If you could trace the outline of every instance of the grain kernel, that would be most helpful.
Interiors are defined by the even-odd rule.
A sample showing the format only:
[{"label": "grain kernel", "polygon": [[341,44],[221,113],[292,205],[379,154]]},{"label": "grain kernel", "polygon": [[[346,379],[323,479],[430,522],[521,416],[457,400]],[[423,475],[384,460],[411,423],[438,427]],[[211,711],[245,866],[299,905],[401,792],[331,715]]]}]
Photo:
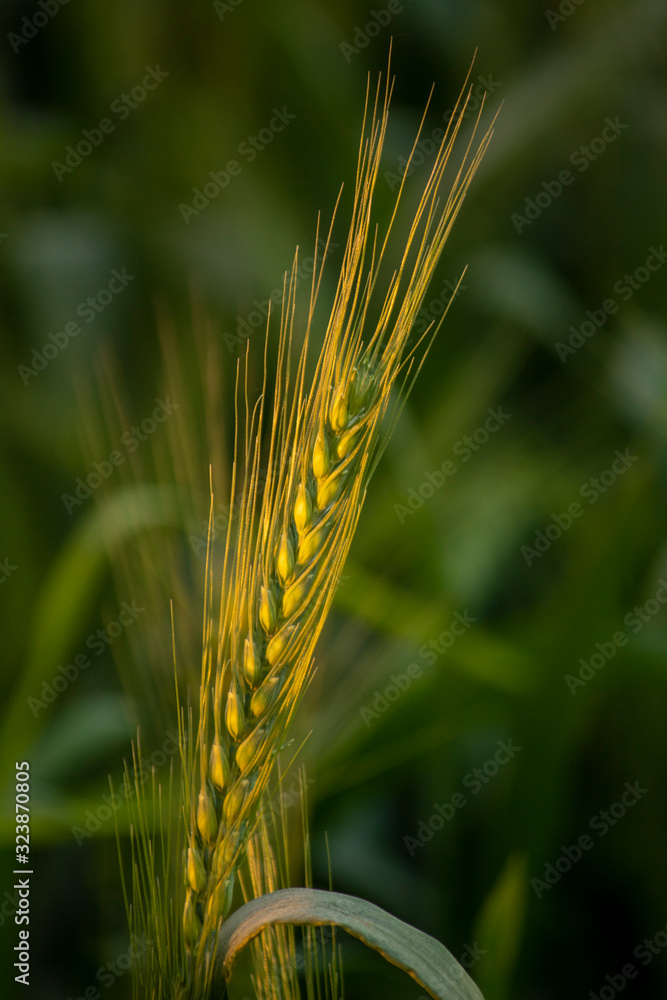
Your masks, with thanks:
[{"label": "grain kernel", "polygon": [[247,790],[249,786],[249,781],[245,779],[236,784],[230,791],[225,798],[223,806],[223,811],[226,822],[230,824],[235,820],[241,811],[245,800]]},{"label": "grain kernel", "polygon": [[285,618],[291,617],[302,605],[307,595],[312,577],[312,574],[308,574],[304,573],[293,582],[283,595],[282,602],[282,613]]},{"label": "grain kernel", "polygon": [[348,416],[347,403],[347,394],[345,386],[340,386],[337,391],[331,404],[329,418],[332,429],[335,433],[339,433],[343,431],[347,425]]},{"label": "grain kernel", "polygon": [[236,753],[236,761],[242,773],[247,771],[254,757],[261,746],[264,738],[265,731],[263,727],[257,727],[238,747]]},{"label": "grain kernel", "polygon": [[229,762],[225,748],[217,740],[212,744],[210,759],[210,771],[211,781],[219,791],[223,791],[229,779]]},{"label": "grain kernel", "polygon": [[272,590],[262,584],[260,591],[260,602],[259,613],[260,623],[266,634],[271,633],[275,627],[276,621],[276,605],[274,596]]},{"label": "grain kernel", "polygon": [[296,626],[292,625],[285,625],[282,629],[273,636],[267,645],[266,656],[268,663],[272,666],[277,662],[289,643]]},{"label": "grain kernel", "polygon": [[355,439],[362,427],[358,426],[349,429],[341,436],[337,443],[336,448],[337,457],[341,459],[345,458],[351,451],[355,443]]},{"label": "grain kernel", "polygon": [[253,695],[250,706],[251,713],[255,718],[259,717],[270,708],[279,688],[279,678],[275,677],[268,677]]},{"label": "grain kernel", "polygon": [[307,531],[310,526],[312,519],[312,502],[309,491],[303,483],[300,483],[297,490],[297,495],[294,506],[294,519],[297,530],[300,536]]},{"label": "grain kernel", "polygon": [[209,897],[206,909],[206,919],[212,923],[216,924],[227,916],[231,908],[234,885],[234,877],[232,874],[226,882],[222,881],[219,882]]},{"label": "grain kernel", "polygon": [[218,822],[215,808],[212,797],[208,790],[205,788],[200,791],[198,799],[197,818],[197,825],[200,833],[205,843],[210,844],[214,842],[216,838],[218,830]]},{"label": "grain kernel", "polygon": [[261,679],[262,667],[253,638],[249,635],[245,640],[244,644],[243,661],[243,669],[244,677],[251,688],[255,688]]},{"label": "grain kernel", "polygon": [[317,491],[317,505],[320,510],[323,510],[336,500],[339,495],[344,482],[345,472],[334,472],[328,478],[318,482]]},{"label": "grain kernel", "polygon": [[187,863],[186,867],[187,879],[188,884],[192,891],[198,894],[202,893],[206,886],[207,880],[207,873],[203,861],[201,852],[195,848],[189,847],[187,854]]},{"label": "grain kernel", "polygon": [[281,536],[276,557],[276,570],[280,583],[284,586],[292,576],[294,568],[294,552],[292,544],[286,532]]},{"label": "grain kernel", "polygon": [[236,687],[232,686],[228,691],[227,700],[225,711],[225,724],[230,735],[233,739],[238,741],[242,736],[245,724],[245,717],[243,701]]},{"label": "grain kernel", "polygon": [[192,891],[188,891],[184,913],[183,922],[184,939],[188,948],[194,948],[197,944],[199,940],[202,928],[201,923],[197,914],[196,897]]},{"label": "grain kernel", "polygon": [[319,480],[326,476],[329,471],[330,465],[330,458],[328,441],[325,429],[322,426],[318,434],[313,451],[313,470],[315,477]]},{"label": "grain kernel", "polygon": [[326,524],[319,524],[300,540],[297,552],[298,562],[302,565],[307,564],[320,550],[324,542],[330,527]]}]

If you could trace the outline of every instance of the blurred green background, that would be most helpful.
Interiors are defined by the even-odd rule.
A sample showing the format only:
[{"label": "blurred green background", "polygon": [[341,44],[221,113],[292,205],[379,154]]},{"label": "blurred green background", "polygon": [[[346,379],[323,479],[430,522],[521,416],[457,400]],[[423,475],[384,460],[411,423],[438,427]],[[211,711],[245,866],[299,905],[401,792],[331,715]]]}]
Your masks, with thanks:
[{"label": "blurred green background", "polygon": [[[465,265],[464,281],[377,472],[320,650],[318,675],[299,719],[308,770],[316,885],[328,884],[324,831],[328,831],[334,888],[365,897],[439,938],[468,966],[489,1000],[664,996],[667,989],[666,737],[667,572],[664,515],[667,492],[666,163],[667,143],[666,10],[663,0],[566,0],[547,8],[520,0],[404,0],[370,6],[357,0],[116,3],[6,0],[1,13],[0,278],[3,304],[0,500],[2,637],[0,764],[2,807],[0,984],[3,996],[78,997],[92,984],[105,997],[129,997],[129,974],[100,978],[97,971],[128,951],[113,821],[99,812],[111,772],[117,781],[138,721],[146,733],[146,752],[169,758],[170,596],[182,663],[196,673],[204,560],[197,542],[207,512],[208,462],[231,448],[234,368],[249,338],[255,388],[262,355],[261,304],[279,287],[298,243],[302,260],[313,252],[318,211],[327,227],[341,183],[346,182],[333,242],[345,239],[367,77],[385,70],[391,35],[396,83],[376,210],[383,224],[433,82],[425,137],[448,116],[472,59],[475,100],[488,93],[485,123],[503,102],[491,147],[472,187],[425,302],[427,321],[438,317]],[[13,764],[26,759],[32,770],[32,986],[13,982]],[[348,997],[417,1000],[421,992],[407,976],[353,944],[346,946]],[[52,703],[29,706],[78,654],[90,661]],[[94,498],[62,499],[105,460],[111,465]],[[193,199],[232,159],[241,167],[208,201]],[[429,151],[407,182],[408,199],[427,178]],[[330,299],[341,257],[333,249],[322,295]],[[178,408],[150,429],[157,398]],[[171,371],[164,375],[159,333],[169,332]],[[224,497],[229,469],[221,459],[213,473]],[[93,836],[74,837],[92,814],[100,820]],[[118,642],[94,646],[98,628]]]}]

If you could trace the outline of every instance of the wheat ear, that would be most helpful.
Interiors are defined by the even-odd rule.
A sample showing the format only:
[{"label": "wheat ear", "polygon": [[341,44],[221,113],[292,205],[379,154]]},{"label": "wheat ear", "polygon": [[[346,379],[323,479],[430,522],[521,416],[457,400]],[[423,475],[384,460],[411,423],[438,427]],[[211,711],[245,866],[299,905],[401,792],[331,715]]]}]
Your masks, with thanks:
[{"label": "wheat ear", "polygon": [[[290,383],[290,351],[294,323],[296,263],[285,285],[265,487],[260,499],[260,447],[266,395],[246,417],[245,441],[237,447],[237,464],[245,467],[239,522],[233,539],[230,525],[225,549],[220,617],[216,629],[207,610],[195,767],[185,775],[190,799],[184,815],[187,829],[186,896],[183,926],[194,996],[205,996],[212,980],[215,936],[231,905],[234,879],[277,753],[312,669],[313,650],[328,611],[357,524],[367,484],[388,431],[382,429],[393,386],[415,375],[414,351],[406,356],[407,341],[430,279],[470,181],[489,140],[489,131],[473,150],[474,134],[443,206],[437,192],[465,111],[465,97],[461,97],[416,211],[401,260],[379,302],[376,285],[396,210],[382,244],[371,228],[371,210],[386,128],[392,85],[379,82],[370,114],[367,96],[350,229],[333,306],[310,390],[306,392],[306,358],[322,267],[316,260],[306,334],[292,387]],[[370,302],[379,304],[379,318],[370,324]]]}]

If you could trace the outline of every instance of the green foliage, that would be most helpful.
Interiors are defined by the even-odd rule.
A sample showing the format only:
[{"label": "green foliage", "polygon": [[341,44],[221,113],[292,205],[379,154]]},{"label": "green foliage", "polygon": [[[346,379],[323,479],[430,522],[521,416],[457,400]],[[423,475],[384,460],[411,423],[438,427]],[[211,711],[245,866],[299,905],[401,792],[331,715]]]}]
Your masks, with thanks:
[{"label": "green foliage", "polygon": [[[316,847],[328,829],[335,888],[372,900],[449,945],[456,958],[497,941],[470,971],[491,996],[558,998],[599,989],[627,962],[635,963],[645,996],[666,992],[665,954],[643,964],[633,950],[665,928],[665,610],[633,612],[653,600],[666,573],[664,516],[667,361],[664,278],[660,270],[628,295],[621,288],[664,239],[665,25],[663,5],[653,2],[583,3],[553,29],[541,8],[525,3],[412,3],[348,62],[341,50],[368,21],[370,4],[243,2],[221,19],[209,2],[188,7],[171,1],[141,5],[68,4],[17,53],[6,39],[34,9],[8,4],[3,12],[4,62],[1,249],[3,414],[0,510],[10,571],[0,588],[4,648],[2,785],[7,788],[20,744],[40,779],[33,788],[33,833],[41,883],[33,962],[36,992],[80,996],[103,964],[128,950],[111,820],[78,847],[70,829],[99,807],[139,719],[152,731],[146,757],[162,746],[169,705],[129,703],[130,719],[118,712],[120,685],[112,657],[141,632],[146,677],[157,663],[171,669],[169,595],[158,573],[149,585],[163,603],[155,634],[137,624],[35,720],[26,704],[29,677],[39,689],[129,597],[115,566],[117,590],[86,524],[94,499],[68,514],[61,498],[153,410],[158,393],[156,301],[182,346],[192,338],[192,286],[207,305],[219,354],[202,375],[221,370],[222,400],[232,395],[236,354],[253,351],[252,389],[260,383],[262,326],[252,315],[281,285],[296,242],[311,255],[317,211],[326,221],[357,152],[357,127],[366,73],[383,68],[393,31],[396,117],[387,138],[386,171],[397,172],[434,79],[437,87],[425,134],[437,128],[477,45],[476,73],[498,82],[489,106],[504,102],[493,143],[427,298],[434,315],[467,264],[462,287],[378,470],[317,656],[319,669],[298,724],[306,735],[316,886],[327,884],[326,861]],[[78,445],[82,420],[72,385],[96,386],[94,360],[103,341],[114,345],[133,407],[101,451]],[[51,166],[157,63],[170,74],[75,170],[58,181]],[[297,117],[187,225],[178,209],[284,106]],[[184,531],[172,532],[170,555],[187,569],[178,607],[197,599],[203,561],[190,542],[208,516],[205,447]],[[365,953],[345,945],[347,996],[416,999],[416,991]],[[83,331],[26,385],[16,369],[76,319]],[[637,779],[650,791],[601,839],[589,825]],[[587,832],[595,845],[539,898],[531,883]],[[88,325],[76,309],[124,267],[137,277]],[[630,126],[581,173],[569,158],[617,116]],[[566,168],[575,179],[519,233],[511,220]],[[591,505],[580,491],[627,449],[639,459]],[[528,566],[522,552],[574,503],[585,511]],[[619,308],[572,355],[558,350],[610,298]],[[503,739],[523,749],[473,795],[474,770],[492,760]],[[512,417],[464,462],[465,442],[501,406]],[[615,651],[583,686],[570,691],[565,678],[611,643]],[[14,924],[2,926],[0,989],[11,996]],[[447,460],[457,469],[414,511],[406,501]],[[478,620],[442,654],[428,648],[466,611]],[[232,450],[230,424],[209,413],[195,423],[217,430],[219,453]],[[4,797],[2,867],[9,886],[12,800]],[[145,472],[144,482],[173,487],[174,473],[165,466]],[[467,800],[448,820],[434,810],[458,793]],[[143,461],[162,438],[160,429],[125,462]],[[118,468],[95,495],[115,495],[124,481]],[[69,726],[81,735],[79,759],[61,743]],[[386,695],[393,674],[411,681],[394,702]],[[192,385],[199,361],[189,361],[182,377]],[[410,855],[404,839],[430,833]],[[113,983],[116,996],[128,995],[128,976]]]}]

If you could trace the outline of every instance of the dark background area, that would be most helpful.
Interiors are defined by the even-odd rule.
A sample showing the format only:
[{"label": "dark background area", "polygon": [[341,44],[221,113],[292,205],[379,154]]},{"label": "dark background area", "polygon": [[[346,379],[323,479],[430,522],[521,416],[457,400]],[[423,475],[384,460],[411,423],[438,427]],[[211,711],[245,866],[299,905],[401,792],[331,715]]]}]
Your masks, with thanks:
[{"label": "dark background area", "polygon": [[[313,253],[318,212],[327,228],[341,183],[345,184],[333,241],[345,239],[367,79],[385,71],[392,35],[395,90],[377,197],[377,220],[386,224],[402,157],[407,157],[433,82],[424,136],[443,123],[478,49],[471,79],[476,101],[486,91],[485,126],[502,102],[495,133],[424,302],[428,320],[437,318],[465,266],[462,286],[377,471],[318,655],[319,671],[297,726],[305,734],[316,883],[328,884],[324,831],[328,831],[334,888],[365,897],[439,938],[470,966],[487,1000],[663,996],[667,988],[666,742],[667,558],[665,539],[667,408],[666,261],[667,7],[659,0],[562,2],[546,9],[525,2],[404,0],[391,15],[384,3],[246,0],[236,3],[5,2],[1,17],[0,271],[1,315],[0,502],[4,670],[0,676],[2,812],[0,988],[3,996],[78,997],[129,946],[111,818],[78,845],[73,830],[98,813],[111,771],[117,782],[138,720],[146,733],[146,756],[168,741],[171,634],[168,599],[174,596],[179,640],[196,668],[203,558],[193,541],[207,515],[208,463],[227,490],[235,370],[249,335],[253,391],[260,374],[264,326],[252,318],[289,268],[297,243],[303,260]],[[12,900],[14,762],[27,759],[32,771],[32,986],[14,984]],[[346,964],[348,997],[418,999],[419,987],[381,959],[350,943]],[[189,488],[189,501],[172,514],[149,493],[137,523],[121,504],[136,485]],[[134,601],[149,610],[98,655],[86,641]],[[92,663],[36,714],[28,703],[83,651]],[[63,501],[118,446],[126,459],[87,500]],[[181,208],[234,158],[242,170],[196,214]],[[166,388],[180,408],[143,441],[127,431],[152,415]],[[253,157],[242,144],[269,127],[278,110],[288,121]],[[101,358],[112,354],[119,399],[100,389]],[[410,200],[430,171],[427,146],[405,189]],[[323,321],[341,257],[333,250],[323,288]],[[108,998],[130,996],[128,973],[100,990]],[[91,295],[101,308],[89,323],[78,309]],[[455,614],[472,623],[448,646]],[[457,469],[441,486],[435,473],[449,459]],[[131,277],[107,296],[112,271]],[[66,324],[79,321],[82,333],[62,339]],[[170,333],[166,377],[159,344]],[[118,500],[114,528],[104,503]]]}]

